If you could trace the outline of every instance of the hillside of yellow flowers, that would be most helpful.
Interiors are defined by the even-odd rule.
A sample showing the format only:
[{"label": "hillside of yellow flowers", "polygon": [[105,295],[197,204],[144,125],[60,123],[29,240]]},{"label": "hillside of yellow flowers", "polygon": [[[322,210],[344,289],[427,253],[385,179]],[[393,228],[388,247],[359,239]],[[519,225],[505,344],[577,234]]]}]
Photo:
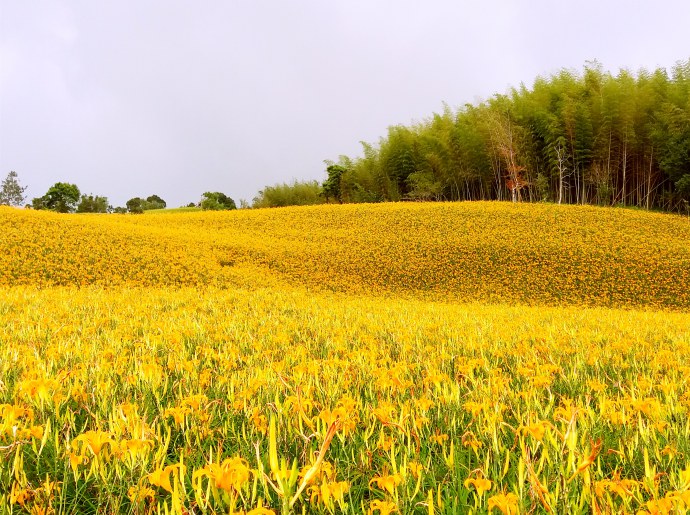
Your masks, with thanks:
[{"label": "hillside of yellow flowers", "polygon": [[286,284],[322,291],[398,295],[441,300],[690,308],[690,222],[687,217],[638,211],[589,207],[478,202],[474,203],[413,203],[329,206],[220,212],[146,214],[142,216],[108,215],[69,215],[0,208],[0,285],[196,286],[247,287]]},{"label": "hillside of yellow flowers", "polygon": [[0,514],[243,514],[497,514],[540,513],[657,515],[690,511],[690,220],[674,215],[586,207],[492,203],[412,204],[408,203],[203,213],[165,213],[140,215],[69,215],[0,208]]}]

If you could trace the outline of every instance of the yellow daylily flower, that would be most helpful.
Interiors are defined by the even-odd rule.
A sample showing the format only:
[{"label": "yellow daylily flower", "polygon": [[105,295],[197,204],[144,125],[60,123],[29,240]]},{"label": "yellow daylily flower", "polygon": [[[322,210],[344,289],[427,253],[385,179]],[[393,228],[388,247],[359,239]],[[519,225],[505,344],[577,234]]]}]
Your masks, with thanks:
[{"label": "yellow daylily flower", "polygon": [[519,501],[518,496],[511,492],[512,493],[500,493],[493,496],[488,499],[488,508],[490,513],[495,507],[504,515],[517,515],[519,512],[518,503]]},{"label": "yellow daylily flower", "polygon": [[481,497],[483,493],[488,491],[492,489],[493,484],[490,480],[482,478],[468,478],[464,483],[465,488],[469,488],[470,486],[474,486],[478,496]]}]

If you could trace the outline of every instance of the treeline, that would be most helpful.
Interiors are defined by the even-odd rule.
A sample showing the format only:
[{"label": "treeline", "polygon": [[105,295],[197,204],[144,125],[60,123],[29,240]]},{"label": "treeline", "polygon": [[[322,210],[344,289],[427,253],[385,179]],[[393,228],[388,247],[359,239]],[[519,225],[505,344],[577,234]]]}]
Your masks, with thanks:
[{"label": "treeline", "polygon": [[689,60],[674,66],[670,75],[661,68],[653,72],[641,71],[636,75],[624,70],[615,75],[604,73],[598,64],[586,66],[581,74],[565,70],[548,78],[538,78],[530,90],[523,86],[475,106],[467,105],[455,111],[449,108],[418,125],[389,127],[387,136],[376,146],[365,144],[363,158],[341,157],[337,163],[329,163],[328,178],[323,186],[325,195],[342,202],[358,202],[410,200],[518,200],[630,205],[647,208],[675,209],[690,198],[690,64]]},{"label": "treeline", "polygon": [[[587,65],[581,74],[566,69],[548,78],[538,78],[531,89],[522,86],[477,105],[466,105],[456,110],[447,107],[429,119],[412,126],[392,126],[377,145],[363,143],[363,157],[341,156],[337,162],[328,162],[327,179],[321,186],[320,200],[350,203],[413,200],[502,200],[636,206],[649,209],[685,210],[690,196],[690,60],[676,64],[669,73],[663,69],[633,73],[622,69],[616,76],[603,71],[598,63]],[[281,199],[290,197],[283,184]]]},{"label": "treeline", "polygon": [[258,192],[252,203],[252,208],[279,207],[284,207],[294,205],[311,205],[323,203],[326,201],[322,188],[318,181],[300,181],[296,180],[291,183],[276,184],[272,186],[268,186]]},{"label": "treeline", "polygon": [[[45,195],[33,198],[25,207],[37,210],[49,210],[61,213],[127,213],[140,214],[145,211],[166,209],[168,203],[157,195],[151,195],[145,198],[139,197],[133,197],[126,202],[126,207],[113,207],[105,196],[82,194],[76,184],[58,182],[49,188]],[[14,171],[10,171],[6,178],[0,184],[0,205],[13,206],[17,207],[23,205],[26,200],[26,187],[20,184],[18,174]],[[186,207],[190,209],[213,210],[232,210],[237,208],[233,199],[221,192],[205,192],[198,203],[189,203]]]}]

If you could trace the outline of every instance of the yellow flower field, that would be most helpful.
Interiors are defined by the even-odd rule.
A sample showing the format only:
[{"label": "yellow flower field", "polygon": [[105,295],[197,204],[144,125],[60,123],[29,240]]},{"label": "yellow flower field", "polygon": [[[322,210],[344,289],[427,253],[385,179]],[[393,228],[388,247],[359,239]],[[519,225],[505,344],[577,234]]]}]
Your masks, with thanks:
[{"label": "yellow flower field", "polygon": [[136,216],[65,215],[0,208],[1,251],[0,258],[0,285],[213,286],[301,285],[312,289],[363,294],[381,294],[440,300],[624,306],[690,308],[690,222],[687,217],[591,207],[478,202],[472,203],[416,203],[328,206],[227,212],[165,213]]},{"label": "yellow flower field", "polygon": [[486,204],[356,206],[132,216],[75,216],[0,209],[0,513],[370,513],[684,513],[690,509],[690,277],[690,222],[680,217],[619,210]]}]

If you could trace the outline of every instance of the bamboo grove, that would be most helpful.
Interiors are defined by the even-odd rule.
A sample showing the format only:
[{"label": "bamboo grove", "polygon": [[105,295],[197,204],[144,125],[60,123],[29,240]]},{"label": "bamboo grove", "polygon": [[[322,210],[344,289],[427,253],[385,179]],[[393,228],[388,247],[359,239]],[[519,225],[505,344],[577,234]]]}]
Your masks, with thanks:
[{"label": "bamboo grove", "polygon": [[330,162],[324,192],[327,197],[343,202],[369,202],[405,200],[504,200],[549,201],[561,203],[637,206],[642,208],[686,211],[690,195],[690,64],[690,60],[676,64],[669,73],[664,69],[634,73],[623,69],[616,75],[603,71],[598,62],[588,64],[581,73],[565,69],[547,78],[538,78],[531,88],[521,86],[477,105],[467,105],[456,110],[447,107],[429,119],[411,126],[392,126],[377,145],[363,143],[363,156],[356,158],[341,156],[337,162]]}]

